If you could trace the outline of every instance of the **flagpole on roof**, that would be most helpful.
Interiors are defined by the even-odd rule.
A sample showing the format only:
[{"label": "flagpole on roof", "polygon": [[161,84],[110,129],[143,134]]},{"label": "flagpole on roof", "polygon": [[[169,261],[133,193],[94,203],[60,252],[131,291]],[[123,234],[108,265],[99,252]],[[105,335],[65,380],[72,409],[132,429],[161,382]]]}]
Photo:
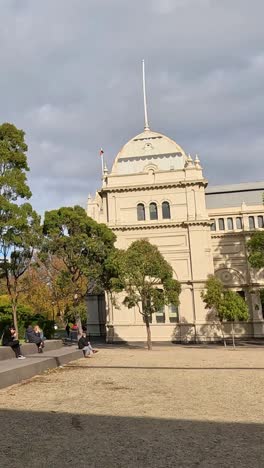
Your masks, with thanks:
[{"label": "flagpole on roof", "polygon": [[145,71],[145,63],[143,58],[142,63],[142,71],[143,85],[143,89],[144,107],[144,115],[145,121],[144,130],[150,130],[148,120],[147,105],[146,92],[146,88]]},{"label": "flagpole on roof", "polygon": [[102,169],[102,178],[104,175],[104,152],[102,148],[100,150],[101,161]]}]

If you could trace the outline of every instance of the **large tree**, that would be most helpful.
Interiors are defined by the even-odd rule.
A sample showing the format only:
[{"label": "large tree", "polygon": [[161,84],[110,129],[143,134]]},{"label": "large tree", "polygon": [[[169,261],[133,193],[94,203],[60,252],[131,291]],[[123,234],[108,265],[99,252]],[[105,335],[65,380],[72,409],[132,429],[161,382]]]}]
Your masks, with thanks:
[{"label": "large tree", "polygon": [[24,131],[17,129],[13,124],[5,123],[0,126],[0,253],[1,257],[0,260],[1,276],[5,278],[7,289],[11,300],[14,322],[16,329],[18,329],[17,318],[17,309],[19,293],[20,293],[19,284],[20,279],[29,266],[35,247],[38,245],[40,237],[40,218],[28,202],[23,203],[23,200],[27,200],[31,197],[31,193],[27,183],[26,172],[29,170],[26,157],[27,146],[24,139]]},{"label": "large tree", "polygon": [[126,251],[117,252],[111,260],[111,266],[113,274],[112,289],[118,292],[124,291],[126,295],[123,302],[128,308],[137,307],[145,322],[147,334],[147,344],[149,351],[152,347],[150,323],[152,314],[158,312],[167,304],[171,304],[177,306],[179,303],[179,296],[181,289],[180,283],[173,278],[173,271],[171,266],[165,259],[156,246],[151,244],[148,240],[143,239],[133,242]]},{"label": "large tree", "polygon": [[211,274],[206,281],[205,290],[200,294],[207,308],[213,311],[220,324],[224,344],[226,348],[226,342],[223,322],[227,321],[231,322],[232,336],[233,345],[235,348],[234,321],[246,321],[249,317],[248,307],[245,301],[234,291],[226,289],[221,281]]},{"label": "large tree", "polygon": [[[74,207],[63,207],[57,210],[53,210],[45,213],[45,218],[43,227],[45,239],[42,250],[42,259],[44,262],[48,255],[54,255],[60,259],[63,263],[64,267],[57,279],[61,287],[66,287],[73,300],[78,312],[78,306],[86,294],[93,291],[98,292],[102,287],[102,279],[105,261],[114,248],[115,236],[111,230],[104,224],[100,224],[88,217],[84,209],[79,206]],[[80,321],[77,313],[76,319],[81,329]]]},{"label": "large tree", "polygon": [[250,265],[254,268],[259,269],[264,268],[264,231],[255,231],[248,242],[247,246],[248,248],[248,258]]}]

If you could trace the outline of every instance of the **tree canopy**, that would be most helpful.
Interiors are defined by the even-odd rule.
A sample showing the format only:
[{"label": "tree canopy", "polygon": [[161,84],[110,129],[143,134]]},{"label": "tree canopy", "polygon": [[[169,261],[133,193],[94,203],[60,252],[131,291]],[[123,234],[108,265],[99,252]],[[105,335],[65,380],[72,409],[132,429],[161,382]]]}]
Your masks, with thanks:
[{"label": "tree canopy", "polygon": [[173,271],[171,266],[162,255],[156,246],[151,244],[148,240],[142,240],[133,242],[126,251],[121,251],[115,254],[114,258],[111,263],[114,273],[112,284],[113,290],[119,292],[123,290],[126,295],[123,302],[128,308],[137,307],[143,317],[147,330],[147,339],[148,349],[151,349],[151,342],[150,319],[152,314],[158,312],[167,304],[178,305],[181,288],[180,284],[177,280],[173,279]]},{"label": "tree canopy", "polygon": [[43,230],[45,238],[40,256],[43,262],[47,261],[48,257],[54,255],[62,261],[64,267],[60,272],[57,278],[57,286],[63,288],[67,288],[68,292],[75,300],[76,309],[81,299],[89,292],[97,292],[102,290],[103,283],[102,281],[106,260],[114,248],[114,243],[116,238],[112,231],[104,224],[100,224],[88,217],[84,209],[78,205],[74,207],[63,207],[59,209],[46,212],[44,221]]},{"label": "tree canopy", "polygon": [[254,232],[247,244],[249,257],[248,255],[248,258],[249,262],[252,267],[258,269],[264,268],[264,231],[257,231],[255,232]]},{"label": "tree canopy", "polygon": [[0,252],[1,258],[0,262],[1,276],[5,278],[8,292],[10,296],[12,305],[14,322],[17,329],[17,309],[19,290],[19,279],[24,273],[30,264],[34,249],[39,244],[40,236],[40,218],[28,202],[22,203],[31,197],[31,193],[27,183],[26,172],[29,170],[26,157],[27,146],[24,140],[24,131],[17,129],[13,124],[5,123],[0,126]]},{"label": "tree canopy", "polygon": [[[206,281],[205,290],[200,294],[205,304],[205,307],[213,311],[220,322],[223,336],[224,344],[226,344],[224,333],[224,329],[222,323],[224,321],[228,321],[232,322],[237,321],[245,321],[249,319],[248,307],[245,301],[234,291],[226,289],[221,281],[217,277],[210,275]],[[233,330],[233,322],[232,324],[232,332]]]}]

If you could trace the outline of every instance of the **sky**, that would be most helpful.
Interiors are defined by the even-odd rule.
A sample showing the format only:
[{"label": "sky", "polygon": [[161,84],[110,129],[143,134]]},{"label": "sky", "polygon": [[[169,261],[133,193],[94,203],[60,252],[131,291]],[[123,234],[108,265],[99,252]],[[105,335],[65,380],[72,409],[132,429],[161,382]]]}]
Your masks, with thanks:
[{"label": "sky", "polygon": [[26,132],[30,170],[28,178],[33,195],[31,202],[38,212],[76,204],[86,206],[87,196],[101,186],[101,162],[98,150],[103,147],[109,170],[117,153],[126,142],[143,130],[144,122],[141,62],[145,58],[149,120],[151,129],[163,133],[173,139],[188,153],[199,155],[205,176],[211,185],[264,180],[263,135],[264,114],[264,0],[24,0],[0,0],[1,17],[0,34],[0,121],[13,123]]}]

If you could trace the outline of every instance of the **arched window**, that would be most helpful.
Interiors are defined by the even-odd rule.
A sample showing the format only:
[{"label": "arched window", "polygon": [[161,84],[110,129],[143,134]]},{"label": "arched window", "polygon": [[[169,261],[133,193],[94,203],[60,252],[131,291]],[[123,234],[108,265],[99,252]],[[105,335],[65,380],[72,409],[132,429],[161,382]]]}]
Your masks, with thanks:
[{"label": "arched window", "polygon": [[162,215],[163,219],[170,219],[171,217],[170,209],[170,205],[169,202],[166,201],[162,203]]},{"label": "arched window", "polygon": [[211,231],[216,231],[216,224],[215,219],[213,219],[209,220],[213,222],[211,225]]},{"label": "arched window", "polygon": [[236,220],[236,228],[238,229],[242,229],[242,217],[237,217]]},{"label": "arched window", "polygon": [[139,203],[137,206],[137,220],[140,221],[144,221],[145,219],[145,207],[143,203]]},{"label": "arched window", "polygon": [[150,202],[149,208],[150,220],[157,220],[158,218],[157,204],[153,202],[151,204]]},{"label": "arched window", "polygon": [[227,218],[227,229],[229,230],[233,230],[234,226],[233,225],[233,219],[231,218]]},{"label": "arched window", "polygon": [[249,219],[249,229],[255,229],[255,220],[254,216],[249,216],[248,221]]},{"label": "arched window", "polygon": [[225,230],[225,227],[224,218],[219,218],[218,221],[219,230]]},{"label": "arched window", "polygon": [[263,216],[261,215],[259,216],[258,217],[258,227],[260,228],[264,228],[264,223]]}]

